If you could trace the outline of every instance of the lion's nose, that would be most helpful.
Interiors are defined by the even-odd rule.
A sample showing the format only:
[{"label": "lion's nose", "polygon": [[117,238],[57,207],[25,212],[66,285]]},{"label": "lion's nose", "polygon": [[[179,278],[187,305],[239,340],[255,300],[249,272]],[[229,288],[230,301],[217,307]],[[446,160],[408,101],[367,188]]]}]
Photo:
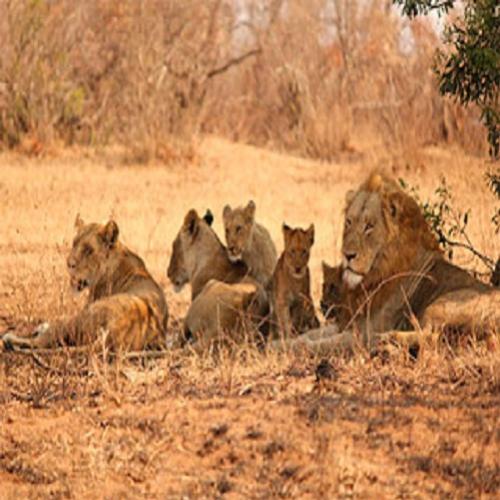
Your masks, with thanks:
[{"label": "lion's nose", "polygon": [[70,269],[75,269],[76,265],[73,259],[69,258],[67,260],[67,267]]},{"label": "lion's nose", "polygon": [[347,252],[344,254],[347,261],[350,262],[356,258],[357,254],[356,252]]},{"label": "lion's nose", "polygon": [[295,270],[298,275],[301,271],[302,270],[301,267],[296,267]]},{"label": "lion's nose", "polygon": [[236,252],[236,247],[232,246],[231,247],[230,245],[229,250],[231,254],[235,254]]}]

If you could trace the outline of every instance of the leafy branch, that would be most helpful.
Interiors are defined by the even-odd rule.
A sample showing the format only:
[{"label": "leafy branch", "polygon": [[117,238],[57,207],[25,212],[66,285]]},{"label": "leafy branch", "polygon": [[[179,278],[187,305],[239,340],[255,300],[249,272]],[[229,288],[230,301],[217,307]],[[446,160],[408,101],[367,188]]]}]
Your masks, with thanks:
[{"label": "leafy branch", "polygon": [[401,6],[403,14],[409,17],[414,17],[418,15],[426,15],[432,11],[437,11],[439,14],[446,13],[454,6],[455,0],[393,0],[394,4]]},{"label": "leafy branch", "polygon": [[[500,151],[500,100],[499,96],[500,80],[500,6],[497,0],[465,0],[464,5],[463,16],[447,26],[444,32],[444,43],[447,50],[438,50],[435,71],[439,80],[439,87],[441,94],[450,96],[465,106],[471,103],[477,105],[481,112],[481,119],[488,132],[487,136],[490,147],[490,155],[494,158],[498,158]],[[427,14],[431,11],[436,11],[440,14],[449,12],[457,0],[393,0],[394,4],[401,6],[404,14],[410,17]]]},{"label": "leafy branch", "polygon": [[[453,261],[454,251],[455,248],[461,248],[471,253],[476,257],[492,272],[495,268],[495,261],[481,252],[476,248],[468,234],[468,227],[471,217],[471,209],[463,211],[454,207],[452,195],[444,177],[441,177],[439,185],[434,192],[436,199],[432,200],[422,201],[417,190],[414,186],[410,186],[405,180],[399,179],[400,184],[410,195],[414,197],[421,208],[425,218],[432,230],[436,235],[440,245],[447,254],[449,259]],[[498,222],[496,224],[496,234],[500,229]]]}]

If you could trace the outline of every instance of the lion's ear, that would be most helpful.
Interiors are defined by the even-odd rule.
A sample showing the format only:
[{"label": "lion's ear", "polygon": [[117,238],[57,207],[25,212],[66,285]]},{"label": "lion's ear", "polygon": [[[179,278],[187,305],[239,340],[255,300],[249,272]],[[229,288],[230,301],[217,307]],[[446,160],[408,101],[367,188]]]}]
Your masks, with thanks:
[{"label": "lion's ear", "polygon": [[193,237],[196,236],[199,229],[199,224],[200,220],[197,212],[192,208],[185,217],[183,227],[186,232]]},{"label": "lion's ear", "polygon": [[229,218],[232,212],[231,206],[227,204],[224,208],[223,211],[223,219],[226,220]]},{"label": "lion's ear", "polygon": [[308,236],[310,246],[312,246],[314,243],[315,235],[315,231],[314,224],[311,224],[307,230],[306,232],[307,238]]},{"label": "lion's ear", "polygon": [[285,247],[288,247],[293,231],[293,229],[285,223],[284,222],[282,226],[282,230],[284,237]]},{"label": "lion's ear", "polygon": [[118,239],[119,233],[119,229],[117,224],[114,220],[110,220],[103,228],[100,233],[102,239],[105,245],[110,249],[115,247]]},{"label": "lion's ear", "polygon": [[387,195],[386,206],[389,216],[393,219],[399,219],[402,214],[404,206],[404,195],[399,192],[394,192]]},{"label": "lion's ear", "polygon": [[256,206],[254,201],[250,200],[245,208],[245,214],[247,218],[250,222],[253,222],[255,216]]},{"label": "lion's ear", "polygon": [[79,213],[76,216],[74,224],[75,229],[78,231],[80,231],[83,227],[85,224]]},{"label": "lion's ear", "polygon": [[330,273],[334,268],[324,261],[321,262],[322,266],[322,269],[323,275],[326,275]]},{"label": "lion's ear", "polygon": [[213,214],[210,209],[207,209],[207,210],[203,218],[206,223],[210,226],[212,225],[214,218]]}]

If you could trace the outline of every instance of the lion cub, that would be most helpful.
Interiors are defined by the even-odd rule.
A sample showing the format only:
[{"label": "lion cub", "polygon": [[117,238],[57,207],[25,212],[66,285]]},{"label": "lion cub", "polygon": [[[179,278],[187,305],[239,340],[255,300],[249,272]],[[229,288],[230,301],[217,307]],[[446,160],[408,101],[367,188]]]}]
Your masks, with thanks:
[{"label": "lion cub", "polygon": [[326,320],[335,322],[340,331],[349,326],[354,316],[364,311],[363,303],[367,301],[362,289],[350,290],[347,285],[343,280],[343,274],[344,270],[343,265],[331,266],[324,262],[322,264],[323,275],[322,294],[320,306],[323,314]]},{"label": "lion cub", "polygon": [[322,265],[323,276],[322,293],[320,304],[321,310],[326,320],[338,320],[342,312],[342,300],[345,295],[345,285],[342,280],[343,268],[341,265],[335,266],[330,266],[323,260]]},{"label": "lion cub", "polygon": [[283,229],[285,248],[279,259],[268,288],[274,325],[279,327],[285,338],[289,338],[295,333],[302,333],[308,329],[319,327],[319,322],[315,314],[314,307],[310,291],[310,275],[308,265],[311,248],[314,242],[314,224],[305,230],[299,228],[293,229],[283,223]]},{"label": "lion cub", "polygon": [[223,218],[228,255],[229,259],[233,262],[242,261],[246,264],[249,269],[249,275],[262,285],[266,286],[271,277],[277,262],[277,252],[275,246],[267,229],[255,222],[255,216],[256,206],[253,201],[249,201],[246,207],[240,207],[233,209],[227,204],[223,211]]}]

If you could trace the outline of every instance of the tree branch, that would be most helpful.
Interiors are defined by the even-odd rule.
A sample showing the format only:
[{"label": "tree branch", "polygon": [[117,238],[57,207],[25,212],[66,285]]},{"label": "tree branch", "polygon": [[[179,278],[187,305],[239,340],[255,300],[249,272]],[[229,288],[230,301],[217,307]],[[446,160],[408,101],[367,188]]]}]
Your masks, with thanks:
[{"label": "tree branch", "polygon": [[469,251],[478,258],[493,272],[495,265],[494,261],[487,256],[481,253],[475,249],[470,241],[466,235],[463,235],[466,237],[467,243],[464,243],[450,239],[440,231],[439,235],[446,244],[450,246],[455,247],[461,248]]},{"label": "tree branch", "polygon": [[232,67],[240,64],[250,57],[254,56],[262,52],[262,48],[256,48],[258,49],[253,49],[235,58],[231,59],[221,66],[220,66],[209,71],[206,76],[208,80],[209,79],[214,78],[213,77],[226,72]]}]

